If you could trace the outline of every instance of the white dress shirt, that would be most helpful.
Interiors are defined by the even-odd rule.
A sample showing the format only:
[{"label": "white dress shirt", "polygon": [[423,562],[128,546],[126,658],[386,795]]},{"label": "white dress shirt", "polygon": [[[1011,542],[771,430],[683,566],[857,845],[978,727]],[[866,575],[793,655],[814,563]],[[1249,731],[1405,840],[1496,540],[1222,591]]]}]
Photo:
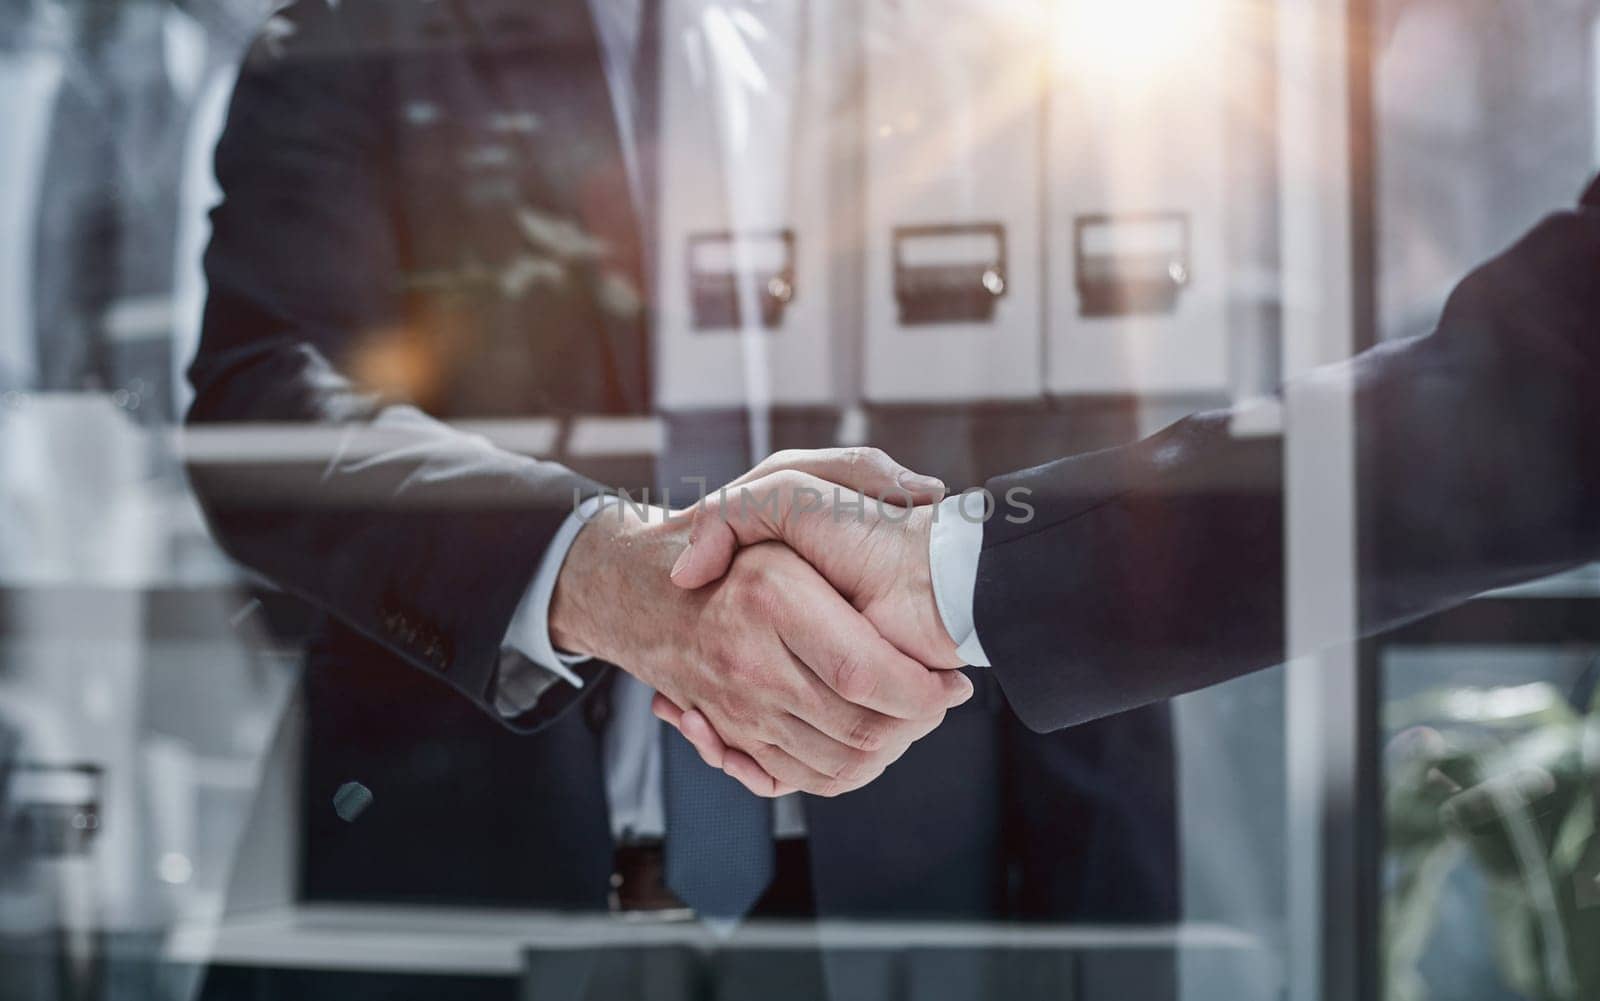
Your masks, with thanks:
[{"label": "white dress shirt", "polygon": [[[601,744],[612,833],[620,841],[665,835],[659,722],[649,710],[653,691],[625,673],[611,685],[612,714]],[[982,534],[982,498],[974,514],[962,506],[963,496],[948,498],[938,508],[930,543],[930,562],[939,612],[962,657],[970,664],[988,666],[973,620],[972,606]],[[570,667],[586,659],[555,650],[548,629],[549,608],[560,570],[580,530],[616,500],[596,497],[573,511],[549,544],[508,629],[504,643],[536,665],[581,688],[582,681]],[[639,175],[633,131],[632,72],[640,28],[641,0],[589,0],[599,37],[630,184],[639,204]],[[797,797],[784,797],[774,803],[774,831],[779,838],[804,834],[804,818]],[[501,677],[497,695],[498,708],[506,715],[515,715],[533,701],[518,692],[537,679],[520,679],[512,672]]]},{"label": "white dress shirt", "polygon": [[937,507],[930,537],[929,562],[936,605],[944,627],[957,647],[958,656],[967,665],[989,667],[990,662],[978,637],[974,613],[975,586],[983,538],[983,526],[987,501],[981,493],[971,492],[948,497]]}]

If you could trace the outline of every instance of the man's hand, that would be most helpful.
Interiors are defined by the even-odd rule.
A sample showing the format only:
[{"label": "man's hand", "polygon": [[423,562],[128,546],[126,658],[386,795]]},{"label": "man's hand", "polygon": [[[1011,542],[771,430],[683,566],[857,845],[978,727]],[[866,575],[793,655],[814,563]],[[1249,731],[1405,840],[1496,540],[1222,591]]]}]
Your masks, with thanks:
[{"label": "man's hand", "polygon": [[[639,678],[675,705],[694,711],[757,766],[728,772],[762,796],[799,790],[833,796],[867,783],[943,720],[944,711],[969,699],[973,686],[962,676],[931,670],[896,648],[805,561],[781,545],[753,546],[740,554],[717,585],[694,590],[673,586],[668,571],[689,542],[691,519],[619,504],[599,514],[578,536],[559,577],[549,617],[552,640],[560,648],[605,659]],[[796,464],[875,492],[932,499],[943,491],[936,481],[920,483],[873,449],[815,453],[780,453],[751,474],[759,481],[780,464]]]},{"label": "man's hand", "polygon": [[[932,506],[900,507],[883,504],[805,472],[788,469],[743,482],[705,500],[696,510],[689,544],[673,567],[672,582],[687,591],[705,587],[741,560],[740,547],[782,542],[812,565],[889,642],[914,659],[933,668],[952,669],[963,666],[935,605],[928,553],[933,514]],[[654,702],[655,714],[684,733],[705,759],[752,786],[777,777],[768,770],[763,775],[759,755],[741,755],[742,745],[710,717],[662,692]]]},{"label": "man's hand", "polygon": [[672,580],[678,587],[693,590],[722,577],[740,547],[779,540],[801,555],[878,628],[882,635],[905,653],[932,668],[953,669],[963,666],[937,612],[929,563],[929,545],[934,507],[913,505],[919,498],[889,496],[882,502],[801,469],[790,468],[738,483],[707,498],[695,509],[689,544],[673,568]]}]

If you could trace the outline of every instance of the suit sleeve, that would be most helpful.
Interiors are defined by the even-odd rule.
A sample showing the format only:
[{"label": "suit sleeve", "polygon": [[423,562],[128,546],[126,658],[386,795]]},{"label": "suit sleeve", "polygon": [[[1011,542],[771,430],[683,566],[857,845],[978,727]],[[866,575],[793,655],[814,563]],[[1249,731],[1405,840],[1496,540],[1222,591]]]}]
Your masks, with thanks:
[{"label": "suit sleeve", "polygon": [[[189,416],[190,478],[220,545],[234,558],[459,690],[492,715],[506,629],[545,548],[576,503],[601,489],[563,467],[511,454],[407,407],[360,392],[338,366],[362,338],[403,323],[400,251],[388,172],[389,108],[384,47],[343,13],[357,6],[303,0],[273,19],[242,67],[215,163],[224,199],[212,214],[213,235],[204,261],[209,287],[201,344],[189,372],[196,396]],[[304,462],[257,462],[228,452],[233,441],[260,441],[263,434],[306,443]],[[511,722],[518,729],[536,729],[582,695],[556,684],[534,709]],[[270,425],[241,436],[229,436],[252,425]]]},{"label": "suit sleeve", "polygon": [[[1359,627],[1363,635],[1384,630],[1498,587],[1567,569],[1600,553],[1600,210],[1594,188],[1579,209],[1549,217],[1504,253],[1472,272],[1453,290],[1434,333],[1376,347],[1343,364],[1316,371],[1293,388],[1300,393],[1352,393],[1355,407]],[[1230,411],[1194,415],[1141,442],[998,477],[987,485],[1004,514],[1008,495],[1033,508],[988,522],[974,596],[977,630],[1010,702],[1027,725],[1039,731],[1064,727],[1163,699],[1283,662],[1285,653],[1283,450],[1281,440],[1233,437]]]}]

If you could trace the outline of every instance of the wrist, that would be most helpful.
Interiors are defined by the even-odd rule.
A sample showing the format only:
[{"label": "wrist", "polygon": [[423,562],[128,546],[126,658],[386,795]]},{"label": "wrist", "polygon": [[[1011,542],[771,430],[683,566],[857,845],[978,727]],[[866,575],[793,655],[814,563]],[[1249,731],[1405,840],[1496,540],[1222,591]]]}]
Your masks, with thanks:
[{"label": "wrist", "polygon": [[687,530],[687,520],[669,518],[667,511],[619,502],[597,513],[579,532],[557,579],[549,608],[548,625],[551,642],[559,651],[598,658],[625,668],[638,659],[637,640],[649,636],[647,620],[655,616],[640,614],[640,608],[659,608],[658,600],[675,592],[666,582],[670,562]]},{"label": "wrist", "polygon": [[604,553],[611,544],[610,535],[618,529],[618,517],[612,509],[600,512],[579,531],[560,570],[550,603],[547,623],[551,643],[558,650],[582,656],[600,656],[594,637],[597,631],[590,612],[591,602],[583,598],[603,563]]},{"label": "wrist", "polygon": [[880,564],[868,575],[877,579],[876,598],[868,598],[866,610],[886,639],[929,668],[952,669],[964,666],[939,613],[930,558],[934,506],[928,505],[910,509],[903,517],[886,518],[882,528],[893,533],[893,544],[873,557]]}]

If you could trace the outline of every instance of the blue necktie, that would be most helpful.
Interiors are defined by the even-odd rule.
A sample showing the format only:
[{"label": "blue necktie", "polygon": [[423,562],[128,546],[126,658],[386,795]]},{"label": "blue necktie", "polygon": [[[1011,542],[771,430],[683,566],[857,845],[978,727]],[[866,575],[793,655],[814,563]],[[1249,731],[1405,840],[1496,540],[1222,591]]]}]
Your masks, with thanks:
[{"label": "blue necktie", "polygon": [[670,727],[662,726],[665,830],[664,858],[666,885],[702,918],[736,920],[745,916],[772,880],[775,865],[771,805],[722,772],[705,765],[690,743]]}]

